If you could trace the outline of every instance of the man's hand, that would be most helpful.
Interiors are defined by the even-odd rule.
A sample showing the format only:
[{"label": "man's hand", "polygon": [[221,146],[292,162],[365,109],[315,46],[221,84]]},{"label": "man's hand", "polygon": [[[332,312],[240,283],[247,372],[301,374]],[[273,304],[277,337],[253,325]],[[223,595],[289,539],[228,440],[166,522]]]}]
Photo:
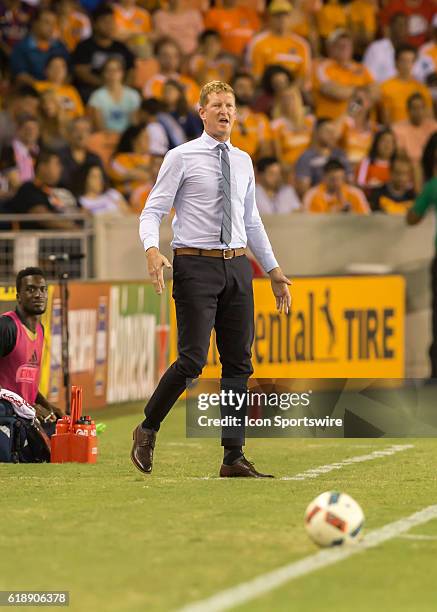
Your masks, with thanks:
[{"label": "man's hand", "polygon": [[148,272],[154,286],[156,293],[160,295],[165,287],[163,268],[172,268],[172,266],[166,257],[159,252],[158,248],[152,247],[146,250]]},{"label": "man's hand", "polygon": [[276,299],[276,306],[279,312],[283,312],[288,315],[291,305],[291,296],[287,285],[291,285],[291,281],[284,275],[281,269],[278,267],[271,270],[269,274],[271,281],[271,285],[273,293]]}]

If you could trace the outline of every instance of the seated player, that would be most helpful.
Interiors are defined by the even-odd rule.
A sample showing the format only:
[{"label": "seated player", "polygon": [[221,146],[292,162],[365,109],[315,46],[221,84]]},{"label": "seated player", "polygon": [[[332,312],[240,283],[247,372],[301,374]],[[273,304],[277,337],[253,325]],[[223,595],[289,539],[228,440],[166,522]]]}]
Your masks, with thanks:
[{"label": "seated player", "polygon": [[47,284],[42,269],[30,267],[18,272],[16,279],[17,305],[15,310],[6,313],[0,316],[0,387],[16,393],[30,404],[35,407],[37,417],[44,421],[55,421],[63,416],[63,411],[51,403],[40,393],[39,388],[44,340],[44,329],[41,323],[41,316],[45,313],[47,306]]},{"label": "seated player", "polygon": [[370,210],[369,205],[363,192],[359,189],[346,183],[346,172],[342,163],[334,159],[327,162],[323,170],[323,181],[316,187],[314,187],[307,192],[303,201],[303,206],[306,211],[316,213],[349,212],[359,214],[369,214]]},{"label": "seated player", "polygon": [[405,215],[414,202],[416,194],[412,186],[413,180],[412,164],[408,158],[398,157],[391,162],[390,180],[387,183],[373,191],[369,200],[372,211],[398,215]]}]

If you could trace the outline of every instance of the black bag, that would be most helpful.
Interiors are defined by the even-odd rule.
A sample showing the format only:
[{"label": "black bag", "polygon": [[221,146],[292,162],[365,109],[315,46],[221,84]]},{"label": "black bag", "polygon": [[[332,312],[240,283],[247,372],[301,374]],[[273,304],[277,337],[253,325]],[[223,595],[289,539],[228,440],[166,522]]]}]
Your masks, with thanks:
[{"label": "black bag", "polygon": [[16,415],[12,406],[9,402],[0,400],[0,462],[13,463],[33,463],[46,462],[50,461],[50,443],[46,434],[38,422],[33,423]]}]

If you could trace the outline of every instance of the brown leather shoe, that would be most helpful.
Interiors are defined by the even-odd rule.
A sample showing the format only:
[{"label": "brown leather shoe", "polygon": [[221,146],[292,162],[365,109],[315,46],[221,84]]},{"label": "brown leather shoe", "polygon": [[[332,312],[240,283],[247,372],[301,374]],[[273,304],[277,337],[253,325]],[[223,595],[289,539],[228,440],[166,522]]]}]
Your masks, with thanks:
[{"label": "brown leather shoe", "polygon": [[265,474],[258,472],[255,468],[253,463],[249,461],[243,456],[230,466],[222,464],[219,475],[221,477],[241,477],[264,478],[274,478],[274,476],[269,474]]},{"label": "brown leather shoe", "polygon": [[131,459],[136,468],[142,472],[147,474],[151,474],[153,463],[153,453],[155,445],[156,436],[156,432],[145,431],[140,423],[133,432],[133,440],[134,440],[131,453]]}]

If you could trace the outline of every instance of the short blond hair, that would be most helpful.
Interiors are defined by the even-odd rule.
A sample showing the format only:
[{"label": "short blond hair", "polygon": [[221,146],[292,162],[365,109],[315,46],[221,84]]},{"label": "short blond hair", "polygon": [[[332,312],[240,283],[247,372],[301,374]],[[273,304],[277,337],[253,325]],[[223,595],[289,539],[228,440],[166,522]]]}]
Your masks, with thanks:
[{"label": "short blond hair", "polygon": [[205,84],[202,88],[200,93],[199,106],[203,107],[207,104],[209,95],[212,93],[231,93],[235,98],[235,94],[233,88],[228,84],[224,82],[216,80],[217,81],[211,81]]}]

